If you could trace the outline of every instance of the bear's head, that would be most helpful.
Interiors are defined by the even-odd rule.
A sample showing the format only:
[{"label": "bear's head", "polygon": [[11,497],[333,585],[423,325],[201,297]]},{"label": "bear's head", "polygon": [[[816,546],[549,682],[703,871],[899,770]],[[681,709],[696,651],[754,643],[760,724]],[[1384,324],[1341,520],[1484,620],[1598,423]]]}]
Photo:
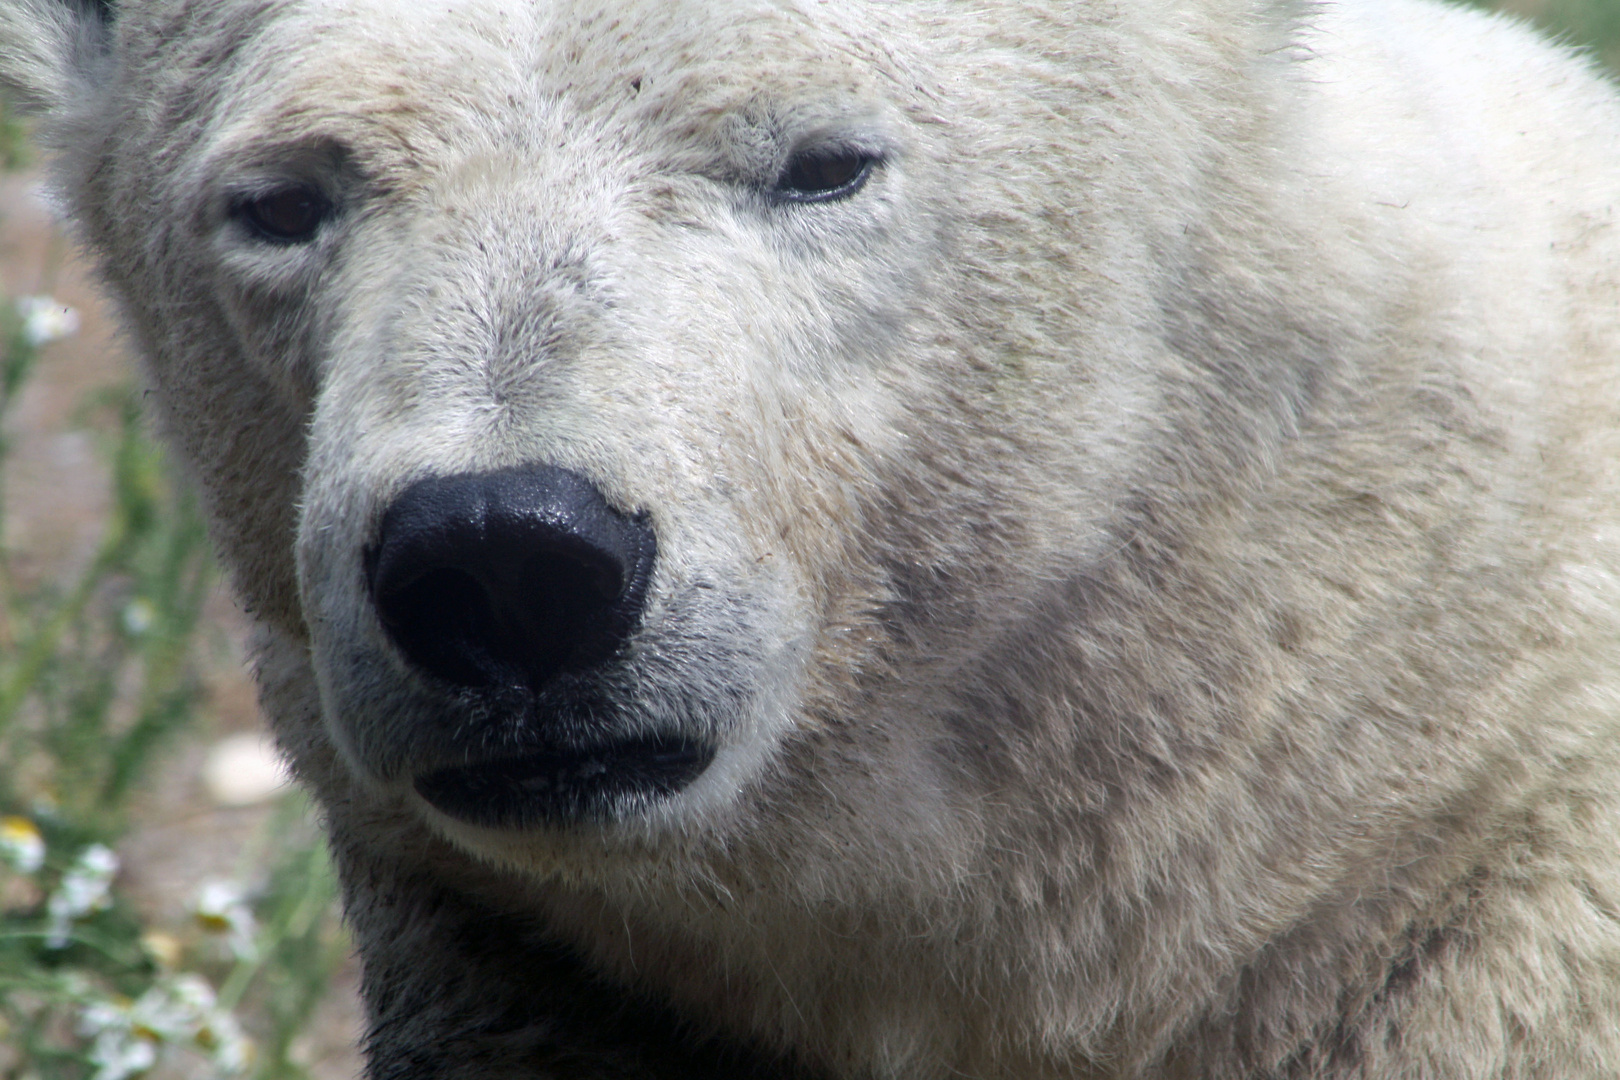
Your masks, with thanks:
[{"label": "bear's head", "polygon": [[[1131,129],[1147,125],[1127,55],[1076,76],[998,47],[971,11],[756,4],[390,4],[126,2],[116,16],[52,4],[62,36],[37,47],[40,80],[68,194],[132,323],[168,426],[205,489],[221,546],[253,611],[281,634],[307,640],[328,733],[355,779],[404,799],[459,842],[521,861],[531,832],[551,864],[561,837],[591,836],[586,871],[605,842],[705,836],[823,814],[839,843],[933,844],[987,787],[983,764],[1020,737],[1016,722],[963,722],[1003,680],[1053,583],[1122,541],[1134,476],[1172,435],[1143,306],[1168,287],[1145,248],[1167,239],[1184,177],[1160,155],[1141,159]],[[1120,34],[1077,19],[1068,36]],[[1065,126],[1037,115],[1056,107],[1075,114]]]},{"label": "bear's head", "polygon": [[[203,490],[218,545],[282,670],[312,704],[276,715],[284,741],[333,805],[386,807],[528,880],[595,890],[712,962],[783,984],[782,1026],[822,976],[861,988],[918,978],[974,996],[984,979],[1028,983],[998,1000],[1074,1032],[1078,982],[1114,980],[1089,1006],[1098,1016],[1181,977],[1176,952],[1114,930],[1213,856],[1211,842],[1266,849],[1266,829],[1233,829],[1269,780],[1252,749],[1279,720],[1244,703],[1288,679],[1310,629],[1289,607],[1288,568],[1332,554],[1264,547],[1291,527],[1233,509],[1269,469],[1335,356],[1364,340],[1361,300],[1321,286],[1311,177],[1285,199],[1263,129],[1289,84],[1254,74],[1287,58],[1281,22],[1233,20],[1218,2],[1164,16],[1155,5],[885,4],[702,0],[392,3],[381,0],[8,0],[0,14],[0,70],[41,111],[65,198],[123,309],[167,431]],[[1150,933],[1195,938],[1191,925],[1244,925],[1240,886],[1213,902],[1167,911]],[[846,1025],[882,1022],[859,1011],[893,989],[848,996]],[[1313,754],[1338,752],[1300,726],[1292,737]],[[1023,919],[1029,948],[1007,949],[1008,925]],[[1316,841],[1280,828],[1290,852]],[[1348,601],[1324,586],[1318,612]]]}]

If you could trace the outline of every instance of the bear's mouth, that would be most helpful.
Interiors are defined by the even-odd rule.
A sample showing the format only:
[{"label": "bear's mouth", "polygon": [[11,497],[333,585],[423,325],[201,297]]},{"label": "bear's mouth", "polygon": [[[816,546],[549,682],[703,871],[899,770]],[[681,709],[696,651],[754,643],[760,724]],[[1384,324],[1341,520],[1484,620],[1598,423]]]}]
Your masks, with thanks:
[{"label": "bear's mouth", "polygon": [[714,747],[678,738],[652,737],[624,741],[583,750],[559,749],[431,771],[415,778],[414,788],[425,801],[452,818],[481,827],[509,829],[590,821],[601,822],[621,819],[683,789],[703,772],[714,758]]}]

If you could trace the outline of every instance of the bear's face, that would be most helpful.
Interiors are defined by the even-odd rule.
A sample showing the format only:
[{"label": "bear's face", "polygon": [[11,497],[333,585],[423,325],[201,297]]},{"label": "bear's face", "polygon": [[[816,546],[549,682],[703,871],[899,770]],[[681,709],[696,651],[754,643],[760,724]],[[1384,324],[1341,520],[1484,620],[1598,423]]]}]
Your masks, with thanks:
[{"label": "bear's face", "polygon": [[[348,115],[298,126],[292,146],[263,148],[277,117],[330,108],[329,73],[311,90],[296,73],[285,97],[251,120],[253,166],[221,168],[217,243],[257,281],[240,320],[256,335],[288,309],[321,326],[289,382],[315,386],[297,551],[300,591],[330,730],[356,773],[416,798],[424,777],[452,768],[451,792],[422,808],[448,827],[677,821],[730,798],[794,723],[819,625],[841,598],[826,578],[851,557],[837,524],[858,518],[852,487],[892,443],[899,396],[881,377],[883,355],[908,323],[907,302],[937,241],[905,217],[904,126],[854,78],[831,85],[755,71],[705,77],[710,101],[658,95],[667,72],[640,73],[632,55],[568,55],[574,29],[530,13],[408,31],[400,57],[368,58],[396,85],[411,66],[411,119],[432,142],[405,146]],[[505,474],[523,487],[535,468],[558,470],[642,536],[644,566],[608,568],[610,600],[643,573],[609,637],[578,658],[571,641],[596,620],[547,607],[586,568],[563,553],[549,569],[532,536],[511,536],[516,563],[503,577],[484,564],[502,541],[483,534],[421,557],[387,520],[414,481]],[[248,216],[278,199],[312,199],[317,222],[304,240],[269,238]],[[516,768],[537,796],[494,794],[486,770]],[[694,54],[728,23],[710,11],[677,51]],[[359,37],[376,22],[349,15],[333,38]],[[522,497],[505,488],[470,496],[482,506]],[[435,663],[436,638],[466,636]],[[280,305],[267,292],[317,297]]]},{"label": "bear's face", "polygon": [[[1011,61],[960,8],[890,26],[867,7],[656,3],[604,15],[595,4],[345,3],[128,5],[119,19],[121,92],[134,102],[107,165],[85,180],[85,216],[103,249],[131,254],[112,268],[154,365],[170,427],[198,469],[240,585],[267,623],[308,642],[328,734],[357,781],[403,800],[463,845],[547,870],[579,842],[638,850],[676,834],[728,847],[739,828],[770,845],[802,843],[804,817],[822,813],[841,850],[959,841],[994,770],[990,737],[949,721],[964,673],[993,666],[1054,568],[1111,543],[1112,512],[1154,434],[1153,384],[1140,360],[1141,257],[1169,180],[1126,175],[1130,146],[1092,137],[1131,126],[1101,113],[1048,136],[932,66],[972,42],[989,77],[1027,84],[1016,109],[1113,101],[1025,60]],[[1030,259],[1062,262],[1050,303],[1028,300]],[[1142,205],[1137,219],[1091,219],[1091,198]]]}]

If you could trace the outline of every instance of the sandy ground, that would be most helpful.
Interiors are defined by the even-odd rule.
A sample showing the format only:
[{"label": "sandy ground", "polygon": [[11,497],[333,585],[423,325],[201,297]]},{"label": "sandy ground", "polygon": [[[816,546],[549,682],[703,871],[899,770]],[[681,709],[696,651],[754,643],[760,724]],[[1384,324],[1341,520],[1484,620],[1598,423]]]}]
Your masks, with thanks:
[{"label": "sandy ground", "polygon": [[[91,435],[75,425],[75,414],[91,392],[135,377],[112,320],[85,265],[56,224],[34,173],[0,176],[0,294],[12,298],[46,293],[77,309],[82,323],[76,335],[45,347],[35,373],[11,412],[6,427],[12,443],[5,511],[6,543],[17,554],[13,569],[37,580],[73,573],[87,565],[99,541],[108,504],[107,470]],[[119,847],[123,866],[118,885],[153,926],[175,925],[187,918],[190,902],[203,882],[253,876],[240,862],[266,825],[275,797],[249,806],[223,807],[203,779],[210,750],[228,736],[261,729],[252,683],[242,666],[246,621],[223,585],[209,599],[202,642],[208,658],[206,707],[191,736],[170,751],[136,802],[136,827]],[[356,965],[351,961],[343,970],[296,1052],[318,1080],[346,1080],[359,1074],[360,1060],[354,1048],[360,1029]]]}]

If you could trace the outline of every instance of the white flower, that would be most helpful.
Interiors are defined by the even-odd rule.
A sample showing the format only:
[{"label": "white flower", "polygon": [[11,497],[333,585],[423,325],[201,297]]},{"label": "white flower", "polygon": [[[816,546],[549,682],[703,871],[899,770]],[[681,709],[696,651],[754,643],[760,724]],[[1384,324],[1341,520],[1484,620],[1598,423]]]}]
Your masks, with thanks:
[{"label": "white flower", "polygon": [[228,1011],[218,1007],[212,987],[198,975],[186,973],[163,980],[151,987],[135,1003],[131,1011],[136,1033],[147,1033],[169,1045],[186,1046],[208,1052],[225,1072],[241,1072],[252,1061],[252,1044],[243,1034],[235,1017]]},{"label": "white flower", "polygon": [[59,302],[49,295],[20,297],[15,303],[16,309],[23,320],[22,335],[31,346],[37,347],[75,334],[79,328],[79,316],[76,310]]},{"label": "white flower", "polygon": [[91,1001],[80,1010],[79,1033],[95,1040],[88,1058],[97,1068],[92,1080],[125,1080],[153,1068],[162,1049],[168,1047],[199,1050],[209,1054],[221,1072],[232,1075],[245,1071],[253,1060],[254,1048],[231,1013],[218,1007],[213,988],[196,974],[182,974],[156,982],[133,1003],[105,1000]]},{"label": "white flower", "polygon": [[46,850],[43,838],[38,828],[27,818],[16,816],[0,817],[0,858],[22,873],[32,875],[43,866]]},{"label": "white flower", "polygon": [[211,933],[225,935],[228,948],[236,959],[249,960],[257,958],[257,928],[255,920],[242,889],[233,883],[211,880],[203,885],[194,904],[194,917],[203,928]]},{"label": "white flower", "polygon": [[46,946],[53,949],[66,948],[74,921],[110,905],[109,889],[119,866],[117,856],[102,844],[92,844],[83,850],[74,864],[64,875],[58,887],[47,902],[48,921]]},{"label": "white flower", "polygon": [[96,1037],[87,1059],[96,1068],[91,1080],[126,1080],[149,1071],[157,1062],[157,1048],[151,1040],[128,1030],[117,1031],[107,1030]]},{"label": "white flower", "polygon": [[206,1010],[212,1008],[214,1000],[211,988],[196,975],[182,975],[170,980],[164,980],[154,984],[138,998],[130,1008],[130,1019],[134,1030],[143,1036],[164,1043],[181,1044],[187,1041],[198,1024],[200,1015]]},{"label": "white flower", "polygon": [[148,1071],[157,1061],[157,1034],[139,1027],[135,1021],[133,1006],[127,1002],[103,999],[92,1001],[82,1007],[78,1025],[79,1034],[94,1038],[87,1060],[96,1068],[92,1080],[124,1080]]},{"label": "white flower", "polygon": [[[78,1030],[81,1035],[90,1036],[98,1036],[109,1031],[127,1030],[131,1027],[129,1004],[111,1000],[93,1000],[81,1008],[79,1019]],[[78,987],[79,992],[84,993],[84,987]]]},{"label": "white flower", "polygon": [[156,610],[152,602],[144,598],[134,598],[123,608],[122,621],[125,631],[132,636],[139,636],[150,630],[156,621]]},{"label": "white flower", "polygon": [[244,1035],[235,1017],[225,1009],[212,1008],[204,1015],[191,1034],[192,1042],[196,1047],[209,1053],[220,1070],[228,1074],[244,1073],[254,1061],[255,1047],[251,1039]]}]

